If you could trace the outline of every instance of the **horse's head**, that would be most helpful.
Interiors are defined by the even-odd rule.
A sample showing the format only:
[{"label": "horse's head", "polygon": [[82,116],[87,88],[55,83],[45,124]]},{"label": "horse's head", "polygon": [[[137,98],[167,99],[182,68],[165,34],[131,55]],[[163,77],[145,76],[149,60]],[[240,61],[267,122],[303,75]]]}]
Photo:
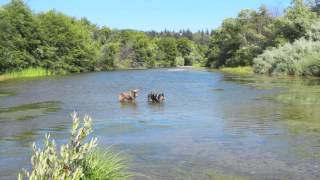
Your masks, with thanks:
[{"label": "horse's head", "polygon": [[138,95],[139,89],[134,89],[136,90],[131,90],[131,93],[133,97],[137,97]]},{"label": "horse's head", "polygon": [[158,100],[161,102],[165,100],[165,98],[164,93],[160,93],[158,96]]}]

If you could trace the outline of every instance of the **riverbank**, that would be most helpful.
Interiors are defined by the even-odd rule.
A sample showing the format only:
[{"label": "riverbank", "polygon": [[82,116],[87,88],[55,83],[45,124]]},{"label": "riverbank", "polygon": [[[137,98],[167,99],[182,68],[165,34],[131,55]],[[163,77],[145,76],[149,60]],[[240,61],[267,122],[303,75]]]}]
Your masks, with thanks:
[{"label": "riverbank", "polygon": [[[0,82],[2,81],[23,78],[41,77],[48,76],[52,76],[57,75],[60,73],[55,73],[49,70],[48,70],[41,68],[30,68],[19,71],[16,71],[10,72],[0,75]],[[213,70],[221,71],[219,72],[231,74],[246,75],[253,74],[253,68],[251,67],[224,67],[226,68],[215,69]],[[205,67],[195,66],[178,66],[177,69],[206,69]],[[146,70],[149,68],[121,68],[119,69],[114,69],[108,71],[125,70]]]},{"label": "riverbank", "polygon": [[33,77],[37,77],[50,76],[55,75],[55,73],[51,71],[41,68],[29,68],[20,71],[16,71],[10,72],[0,75],[0,81],[3,81],[13,79],[22,78]]},{"label": "riverbank", "polygon": [[175,68],[182,69],[189,69],[198,70],[207,69],[223,73],[231,74],[236,75],[250,75],[254,74],[254,72],[253,67],[249,66],[239,67],[232,67],[214,68],[210,68],[199,66],[195,65],[197,66],[179,66]]},{"label": "riverbank", "polygon": [[[2,81],[15,79],[24,78],[41,77],[59,75],[64,75],[68,73],[56,73],[52,71],[44,69],[45,68],[29,68],[20,71],[16,71],[5,73],[1,75],[0,76],[0,82]],[[127,70],[139,70],[158,69],[156,68],[117,68],[119,69],[115,69],[105,70],[108,71]],[[178,67],[173,67],[171,68],[186,69],[204,69],[204,67],[186,66],[180,66]],[[94,72],[98,72],[101,70],[96,70],[98,71],[92,71]]]}]

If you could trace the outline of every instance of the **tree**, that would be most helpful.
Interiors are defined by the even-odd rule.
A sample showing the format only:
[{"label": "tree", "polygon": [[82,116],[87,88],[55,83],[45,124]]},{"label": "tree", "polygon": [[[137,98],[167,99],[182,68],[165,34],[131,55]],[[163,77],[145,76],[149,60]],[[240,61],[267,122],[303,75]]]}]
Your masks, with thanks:
[{"label": "tree", "polygon": [[103,28],[94,28],[93,31],[93,36],[94,40],[98,42],[101,45],[106,44],[108,40],[109,39],[111,34],[111,30],[110,29],[106,27],[101,27]]},{"label": "tree", "polygon": [[135,44],[133,45],[134,57],[133,55],[132,67],[146,67],[150,68],[154,67],[155,64],[154,59],[154,47],[152,43],[148,37],[144,36],[137,38]]},{"label": "tree", "polygon": [[104,45],[101,49],[101,57],[97,68],[100,69],[105,70],[114,69],[116,66],[115,62],[117,58],[117,56],[119,52],[119,44],[117,43],[112,43]]},{"label": "tree", "polygon": [[320,14],[320,0],[315,0],[313,3],[312,10],[318,14],[319,16]]},{"label": "tree", "polygon": [[0,11],[0,31],[1,29],[0,38],[0,73],[17,69],[19,70],[33,66],[37,66],[39,63],[36,58],[37,54],[37,47],[40,43],[39,36],[39,28],[37,19],[33,15],[30,9],[20,0],[12,0],[9,4],[5,5]]},{"label": "tree", "polygon": [[181,38],[177,40],[177,48],[181,55],[184,59],[184,65],[192,65],[192,63],[190,59],[188,57],[192,51],[192,45],[190,40],[186,38]]},{"label": "tree", "polygon": [[280,18],[280,30],[279,30],[284,36],[286,38],[291,42],[304,36],[309,29],[310,29],[311,25],[316,18],[317,17],[315,12],[312,12],[311,7],[304,3],[304,0],[292,0],[291,5],[291,6],[287,8],[284,17]]},{"label": "tree", "polygon": [[272,30],[272,24],[274,20],[268,10],[265,6],[260,6],[259,11],[247,10],[243,10],[239,13],[237,18],[230,18],[225,20],[220,28],[214,31],[210,40],[208,50],[206,54],[207,60],[208,58],[207,66],[213,67],[228,66],[245,66],[252,65],[253,59],[258,55],[263,52],[263,50],[270,46],[274,44],[273,38],[275,36]]},{"label": "tree", "polygon": [[90,71],[94,70],[97,54],[93,40],[91,34],[90,28],[85,24],[73,18],[68,17],[60,13],[53,11],[48,11],[50,12],[43,13],[39,15],[42,43],[38,49],[43,60],[42,66],[57,71],[80,72]]},{"label": "tree", "polygon": [[158,47],[157,61],[161,61],[161,66],[168,67],[172,67],[176,66],[176,64],[175,60],[178,54],[178,51],[176,41],[174,38],[170,37],[166,37],[164,38],[158,39],[156,43]]}]

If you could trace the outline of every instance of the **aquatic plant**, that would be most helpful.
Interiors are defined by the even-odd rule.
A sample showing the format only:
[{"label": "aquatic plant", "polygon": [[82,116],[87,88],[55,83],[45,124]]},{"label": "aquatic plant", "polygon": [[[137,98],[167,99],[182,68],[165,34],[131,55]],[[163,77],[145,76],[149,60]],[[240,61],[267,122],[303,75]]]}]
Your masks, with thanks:
[{"label": "aquatic plant", "polygon": [[[61,103],[62,102],[56,101],[46,101],[44,102],[37,102],[25,104],[9,107],[4,107],[0,108],[0,120],[4,121],[8,121],[12,122],[16,120],[20,121],[25,120],[31,119],[42,116],[49,113],[58,111],[60,109]],[[1,95],[0,93],[0,97],[1,99]]]},{"label": "aquatic plant", "polygon": [[7,92],[1,92],[0,90],[0,98],[3,97],[11,96],[15,93]]},{"label": "aquatic plant", "polygon": [[209,180],[249,180],[249,178],[247,177],[241,176],[237,176],[221,173],[223,172],[215,171],[211,171],[207,173],[206,174]]},{"label": "aquatic plant", "polygon": [[68,143],[61,146],[59,150],[57,148],[54,140],[50,140],[50,135],[46,135],[43,149],[40,149],[33,143],[33,154],[31,159],[32,167],[31,171],[24,170],[24,174],[19,174],[18,179],[22,180],[24,176],[31,180],[43,180],[47,179],[54,180],[69,180],[92,179],[104,179],[109,180],[120,179],[126,179],[130,176],[125,172],[126,167],[123,163],[123,159],[119,155],[109,152],[103,154],[97,153],[96,149],[97,145],[97,138],[91,138],[88,142],[84,142],[88,135],[92,133],[92,121],[89,116],[85,116],[83,120],[83,126],[80,128],[80,120],[76,113],[72,113],[72,118],[73,122],[72,124],[71,135]]}]

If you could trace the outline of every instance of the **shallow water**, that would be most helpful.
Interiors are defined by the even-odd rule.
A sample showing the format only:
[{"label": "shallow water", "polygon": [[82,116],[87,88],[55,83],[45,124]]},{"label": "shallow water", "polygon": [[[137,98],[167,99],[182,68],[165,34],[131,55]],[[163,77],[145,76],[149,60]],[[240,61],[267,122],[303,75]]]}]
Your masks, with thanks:
[{"label": "shallow water", "polygon": [[[56,77],[7,81],[0,83],[0,105],[0,179],[13,179],[21,168],[28,168],[32,142],[41,143],[45,133],[50,133],[60,143],[66,140],[71,122],[68,115],[75,110],[82,116],[86,113],[94,118],[94,135],[99,138],[99,142],[104,148],[110,145],[131,157],[131,170],[139,174],[135,179],[267,179],[320,179],[320,83],[319,79],[275,78],[256,76],[235,76],[206,71],[161,69],[161,70],[122,71],[93,73]],[[118,92],[139,88],[141,92],[135,104],[120,104],[117,97]],[[163,105],[147,104],[147,94],[151,91],[164,92],[167,100]]]}]

